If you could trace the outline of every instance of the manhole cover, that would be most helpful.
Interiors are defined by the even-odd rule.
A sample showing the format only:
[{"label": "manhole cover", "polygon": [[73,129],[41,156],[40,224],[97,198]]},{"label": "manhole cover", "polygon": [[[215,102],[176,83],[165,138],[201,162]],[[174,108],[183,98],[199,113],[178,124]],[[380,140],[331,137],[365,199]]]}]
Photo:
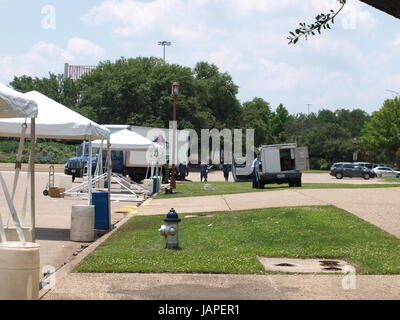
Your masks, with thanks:
[{"label": "manhole cover", "polygon": [[326,259],[305,259],[287,258],[265,257],[257,257],[257,258],[263,266],[265,270],[270,271],[292,273],[344,273],[345,268],[346,266],[353,267],[345,261],[341,260]]},{"label": "manhole cover", "polygon": [[338,266],[339,264],[339,262],[337,261],[325,260],[327,261],[320,261],[320,263],[322,266],[333,267]]},{"label": "manhole cover", "polygon": [[334,271],[340,271],[343,269],[336,267],[326,267],[328,268],[323,268],[323,270]]},{"label": "manhole cover", "polygon": [[276,266],[285,267],[295,267],[295,265],[287,263],[279,263],[281,264],[276,264]]}]

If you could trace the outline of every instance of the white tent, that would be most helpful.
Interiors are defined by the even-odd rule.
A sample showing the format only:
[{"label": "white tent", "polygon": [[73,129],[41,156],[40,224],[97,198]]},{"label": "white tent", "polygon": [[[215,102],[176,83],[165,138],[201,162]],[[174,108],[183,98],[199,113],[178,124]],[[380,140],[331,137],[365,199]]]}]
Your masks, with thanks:
[{"label": "white tent", "polygon": [[26,97],[22,94],[0,83],[0,118],[17,118],[15,117],[24,118],[36,118],[38,113],[37,108],[36,102]]},{"label": "white tent", "polygon": [[[26,98],[35,101],[38,106],[38,116],[36,120],[36,134],[37,138],[61,139],[70,140],[83,140],[91,138],[94,139],[101,139],[108,140],[110,133],[108,129],[90,120],[76,112],[64,106],[42,94],[36,91],[32,91],[22,95]],[[0,119],[0,136],[19,136],[24,119],[17,118],[11,119]]]},{"label": "white tent", "polygon": [[[110,141],[111,147],[110,145],[111,150],[115,150],[132,151],[136,150],[159,149],[163,149],[162,146],[132,131],[126,129],[117,132],[110,135]],[[97,140],[92,142],[92,146],[95,148],[100,148],[101,144],[101,140]]]},{"label": "white tent", "polygon": [[[44,95],[36,91],[32,91],[22,95],[27,99],[32,100],[37,103],[38,111],[38,115],[36,121],[36,138],[51,139],[74,140],[89,140],[89,151],[88,168],[87,172],[92,172],[92,153],[91,142],[95,139],[99,139],[108,140],[110,136],[110,130],[100,125]],[[8,119],[0,119],[0,136],[11,137],[17,137],[21,136],[21,127],[25,124],[25,119],[17,118],[12,118]],[[92,184],[89,183],[88,191],[89,195],[87,199],[91,205]],[[30,127],[28,123],[26,134],[30,133]],[[109,160],[108,166],[111,166],[111,160]]]},{"label": "white tent", "polygon": [[[35,215],[35,178],[34,174],[35,170],[34,162],[35,156],[35,118],[37,117],[38,111],[37,102],[27,98],[22,94],[0,83],[0,120],[7,118],[15,118],[19,116],[20,124],[14,132],[10,132],[5,136],[12,137],[16,137],[22,134],[24,136],[26,132],[26,118],[31,118],[30,124],[31,128],[31,147],[30,152],[31,154],[29,166],[30,172],[30,183],[31,195],[30,199],[31,205],[31,221],[33,233],[34,233]],[[25,243],[25,238],[20,221],[13,202],[14,189],[12,195],[10,193],[1,174],[0,173],[0,178],[3,191],[11,214],[15,225],[18,236],[21,242]],[[16,185],[20,169],[19,159],[25,138],[26,137],[21,138],[19,150],[17,158],[14,181],[14,188]],[[0,215],[0,242],[5,242],[7,239],[2,220]]]}]

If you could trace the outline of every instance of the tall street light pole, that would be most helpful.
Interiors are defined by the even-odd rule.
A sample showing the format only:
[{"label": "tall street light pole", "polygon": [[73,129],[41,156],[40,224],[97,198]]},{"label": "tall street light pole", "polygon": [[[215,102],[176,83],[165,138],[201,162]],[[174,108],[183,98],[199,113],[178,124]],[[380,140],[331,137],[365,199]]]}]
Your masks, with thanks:
[{"label": "tall street light pole", "polygon": [[173,136],[172,157],[172,172],[170,185],[171,189],[176,189],[176,148],[176,134],[177,130],[176,113],[176,105],[177,97],[179,94],[180,84],[177,82],[173,82],[172,85],[173,108]]},{"label": "tall street light pole", "polygon": [[171,42],[165,41],[160,41],[159,40],[158,45],[163,46],[163,55],[164,65],[166,62],[166,53],[165,55],[166,51],[166,46],[171,46]]}]

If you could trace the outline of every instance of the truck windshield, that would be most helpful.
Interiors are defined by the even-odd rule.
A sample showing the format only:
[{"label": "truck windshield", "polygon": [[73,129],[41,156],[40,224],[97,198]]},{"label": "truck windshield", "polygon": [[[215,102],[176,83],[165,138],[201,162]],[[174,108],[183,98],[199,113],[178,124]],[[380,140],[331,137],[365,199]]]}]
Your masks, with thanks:
[{"label": "truck windshield", "polygon": [[[83,153],[83,146],[82,144],[78,146],[76,146],[76,155],[77,157],[81,157]],[[84,156],[88,156],[89,150],[88,145],[86,142],[85,145]],[[96,149],[92,148],[92,154],[94,158],[97,155],[98,151],[98,149]]]},{"label": "truck windshield", "polygon": [[[76,147],[76,155],[77,157],[81,157],[83,154],[83,146],[81,145],[77,146]],[[85,146],[84,155],[87,156],[88,154],[88,146],[86,143]]]}]

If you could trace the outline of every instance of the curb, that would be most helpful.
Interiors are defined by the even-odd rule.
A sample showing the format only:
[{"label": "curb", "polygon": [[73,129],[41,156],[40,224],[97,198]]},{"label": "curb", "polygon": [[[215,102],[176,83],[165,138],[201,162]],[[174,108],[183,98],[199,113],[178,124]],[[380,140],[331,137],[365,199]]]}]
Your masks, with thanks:
[{"label": "curb", "polygon": [[[135,213],[130,213],[125,217],[117,223],[115,225],[114,229],[109,232],[95,241],[82,251],[70,261],[68,262],[58,270],[53,275],[57,281],[57,282],[61,280],[67,276],[76,266],[90,254],[93,252],[112,235],[117,231],[127,222],[134,216],[137,214]],[[54,288],[49,289],[43,289],[39,291],[39,300],[40,300]]]}]

